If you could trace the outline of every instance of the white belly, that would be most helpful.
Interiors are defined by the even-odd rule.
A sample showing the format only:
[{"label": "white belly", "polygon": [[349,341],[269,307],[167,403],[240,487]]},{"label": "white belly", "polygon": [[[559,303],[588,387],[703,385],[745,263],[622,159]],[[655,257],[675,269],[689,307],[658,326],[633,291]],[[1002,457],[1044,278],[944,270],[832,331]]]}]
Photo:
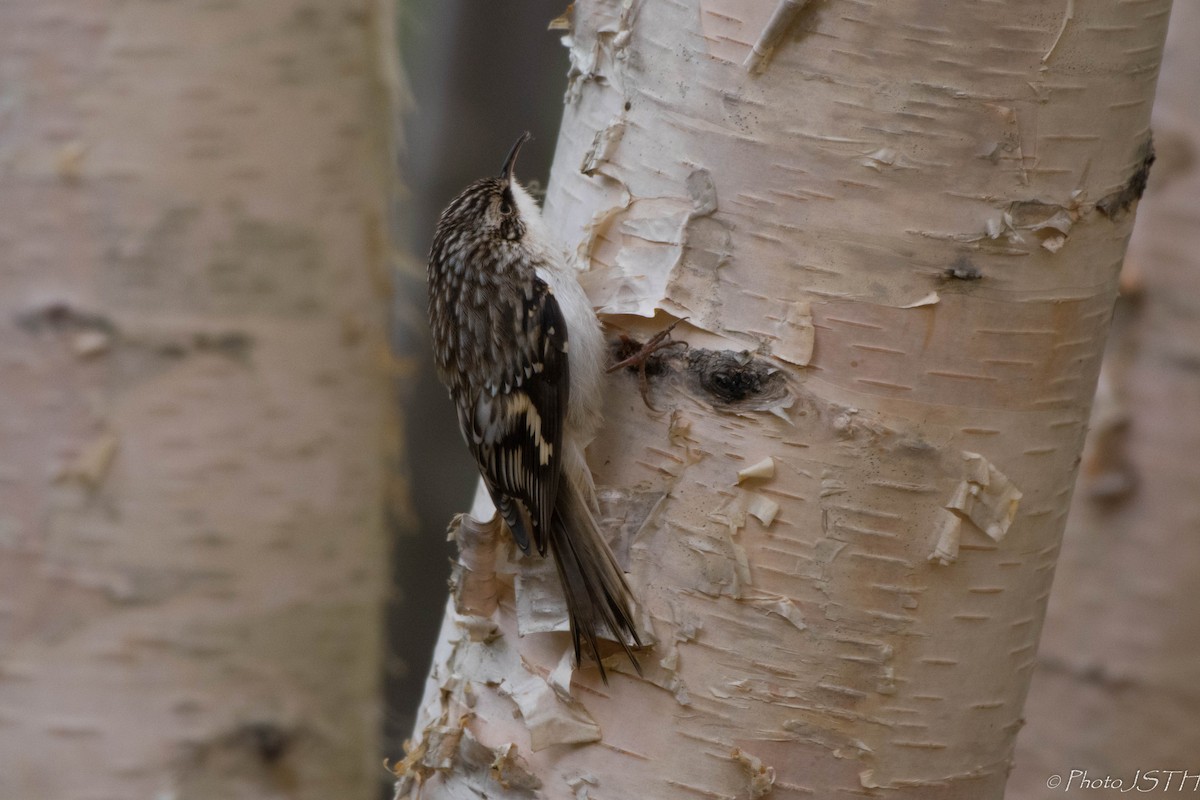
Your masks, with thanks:
[{"label": "white belly", "polygon": [[602,418],[602,382],[607,361],[605,344],[598,320],[587,297],[570,267],[563,266],[556,269],[538,269],[538,276],[549,285],[559,305],[568,327],[568,361],[570,373],[570,399],[568,407],[568,429],[577,436],[579,447],[585,447],[591,441]]}]

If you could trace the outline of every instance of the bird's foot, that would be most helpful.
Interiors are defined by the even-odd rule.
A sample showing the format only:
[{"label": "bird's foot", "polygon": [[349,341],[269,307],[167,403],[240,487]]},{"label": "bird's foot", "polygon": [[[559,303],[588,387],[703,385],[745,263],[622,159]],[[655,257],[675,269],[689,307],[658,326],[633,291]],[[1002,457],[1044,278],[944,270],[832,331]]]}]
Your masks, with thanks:
[{"label": "bird's foot", "polygon": [[673,340],[670,333],[684,319],[677,320],[656,334],[643,344],[624,334],[620,335],[621,343],[619,353],[625,356],[607,369],[608,374],[623,368],[636,369],[638,373],[640,393],[646,406],[652,410],[657,410],[648,397],[649,383],[647,373],[647,367],[658,361],[658,351],[674,347],[688,348],[688,342]]}]

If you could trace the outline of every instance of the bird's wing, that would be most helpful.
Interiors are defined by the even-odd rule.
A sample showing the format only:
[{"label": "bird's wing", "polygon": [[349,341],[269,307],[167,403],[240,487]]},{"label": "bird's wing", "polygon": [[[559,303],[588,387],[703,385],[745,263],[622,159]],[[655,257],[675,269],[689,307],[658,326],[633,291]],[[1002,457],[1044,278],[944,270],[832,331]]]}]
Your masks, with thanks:
[{"label": "bird's wing", "polygon": [[[560,308],[547,284],[536,279],[531,297],[523,297],[515,310],[519,319],[515,356],[502,379],[482,388],[472,402],[458,404],[460,424],[492,498],[522,550],[528,551],[531,537],[540,554],[544,554],[562,470],[562,431],[569,398],[569,375],[567,345],[567,327]],[[513,326],[515,320],[505,320],[506,326]]]}]

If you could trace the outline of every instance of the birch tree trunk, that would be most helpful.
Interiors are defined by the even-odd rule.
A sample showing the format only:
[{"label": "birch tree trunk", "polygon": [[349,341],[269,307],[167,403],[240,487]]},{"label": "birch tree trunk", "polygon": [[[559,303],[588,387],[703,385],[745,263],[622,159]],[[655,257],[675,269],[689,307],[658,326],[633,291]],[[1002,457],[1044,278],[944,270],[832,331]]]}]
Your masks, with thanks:
[{"label": "birch tree trunk", "polygon": [[467,520],[457,529],[463,556],[415,743],[401,769],[400,797],[808,798],[866,794],[906,799],[1002,797],[1071,493],[1126,241],[1152,156],[1148,124],[1170,1],[959,4],[833,0],[763,4],[714,0],[692,3],[595,1],[576,3],[568,40],[573,65],[545,216],[583,265],[591,297],[610,327],[646,336],[675,318],[691,347],[654,365],[648,410],[631,375],[612,376],[606,429],[589,451],[615,551],[626,560],[656,646],[643,656],[644,680],[625,670],[604,687],[593,668],[569,674],[569,640],[547,590],[543,563],[510,563],[492,527]]},{"label": "birch tree trunk", "polygon": [[0,4],[0,541],[0,798],[366,798],[382,778],[376,754],[383,579],[384,314],[394,49],[390,5],[372,0],[209,2],[6,0]]},{"label": "birch tree trunk", "polygon": [[[1122,279],[1124,290],[1109,343],[1084,459],[1029,698],[1028,724],[1020,735],[1009,797],[1031,800],[1045,799],[1048,776],[1086,770],[1089,779],[1109,777],[1124,781],[1123,790],[1089,791],[1091,797],[1125,797],[1152,790],[1195,792],[1200,766],[1200,691],[1200,597],[1194,589],[1200,562],[1200,414],[1200,234],[1200,107],[1197,103],[1196,77],[1200,72],[1200,4],[1178,3],[1173,9],[1154,113],[1157,159],[1130,244]],[[1189,769],[1190,778],[1166,774],[1171,769]]]}]

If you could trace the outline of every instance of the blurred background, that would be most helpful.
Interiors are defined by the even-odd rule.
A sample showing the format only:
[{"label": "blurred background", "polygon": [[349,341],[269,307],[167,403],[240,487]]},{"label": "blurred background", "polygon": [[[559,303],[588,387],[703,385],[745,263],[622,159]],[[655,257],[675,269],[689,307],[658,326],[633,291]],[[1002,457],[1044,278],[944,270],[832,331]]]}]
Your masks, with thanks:
[{"label": "blurred background", "polygon": [[[431,372],[424,309],[424,258],[440,208],[471,180],[495,172],[517,134],[533,131],[518,168],[525,182],[546,183],[568,70],[566,52],[547,25],[562,7],[444,0],[400,3],[207,0],[6,0],[0,7],[0,799],[390,797],[383,759],[398,760],[411,730],[445,603],[449,558],[445,524],[468,504],[476,483],[444,391]],[[1200,562],[1200,178],[1197,169],[1200,5],[1176,3],[1154,116],[1158,155],[1130,248],[1090,436],[1056,578],[1008,796],[1045,799],[1049,774],[1132,776],[1138,770],[1200,768],[1200,596],[1192,590]],[[399,37],[400,64],[385,39]]]}]

